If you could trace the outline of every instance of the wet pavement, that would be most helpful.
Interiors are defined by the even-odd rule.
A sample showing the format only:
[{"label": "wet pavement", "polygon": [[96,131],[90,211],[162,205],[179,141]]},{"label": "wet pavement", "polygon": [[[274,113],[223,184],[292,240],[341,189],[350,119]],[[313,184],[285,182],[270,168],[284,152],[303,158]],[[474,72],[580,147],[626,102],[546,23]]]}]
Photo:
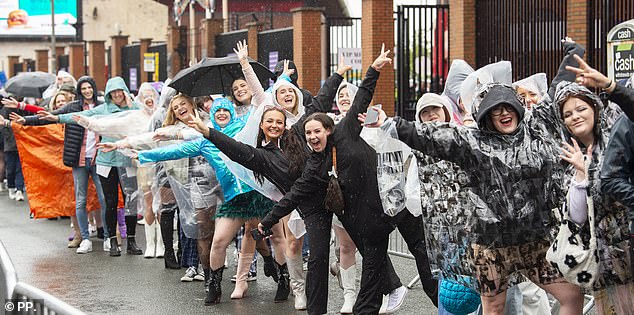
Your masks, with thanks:
[{"label": "wet pavement", "polygon": [[[294,310],[292,295],[286,303],[272,303],[277,285],[263,274],[261,258],[258,265],[258,280],[250,283],[246,298],[234,301],[229,298],[234,286],[229,280],[235,272],[236,263],[233,258],[234,245],[230,245],[228,250],[230,266],[224,273],[222,298],[220,305],[204,306],[203,282],[179,282],[185,271],[164,269],[163,259],[145,259],[141,256],[125,255],[125,246],[121,257],[110,257],[102,249],[102,241],[92,237],[93,252],[82,255],[76,254],[74,249],[67,248],[67,237],[71,233],[70,220],[29,220],[28,203],[9,200],[6,191],[0,193],[0,239],[10,255],[20,280],[41,289],[90,314],[303,314],[307,313]],[[418,283],[408,294],[402,308],[395,314],[436,314],[437,311]],[[336,278],[329,276],[329,297],[328,314],[337,314],[343,302],[342,292],[337,283]],[[405,285],[416,275],[414,260],[392,257],[394,265]],[[143,226],[138,225],[137,236],[139,244],[145,244]],[[358,279],[360,276],[360,267],[358,263]],[[335,260],[331,250],[331,261]]]}]

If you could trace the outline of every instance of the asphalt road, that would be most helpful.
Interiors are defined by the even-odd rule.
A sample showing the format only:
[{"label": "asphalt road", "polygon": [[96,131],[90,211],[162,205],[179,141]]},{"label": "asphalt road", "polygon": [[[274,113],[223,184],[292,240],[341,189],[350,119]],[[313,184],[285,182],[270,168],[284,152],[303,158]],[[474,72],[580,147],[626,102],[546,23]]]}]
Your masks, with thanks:
[{"label": "asphalt road", "polygon": [[[29,220],[28,203],[9,200],[6,192],[0,192],[0,239],[10,255],[20,280],[39,288],[90,314],[299,314],[306,313],[294,310],[292,296],[287,303],[272,303],[277,285],[269,278],[265,278],[262,269],[263,263],[259,263],[258,281],[250,282],[247,297],[241,300],[230,300],[230,296],[233,286],[229,279],[235,272],[236,265],[230,255],[230,267],[224,272],[222,301],[214,306],[203,306],[204,292],[202,282],[179,282],[185,270],[169,270],[164,268],[163,259],[145,259],[141,256],[126,255],[124,251],[121,257],[110,258],[102,249],[102,240],[92,239],[94,252],[82,255],[76,254],[74,249],[67,248],[67,238],[70,233],[70,220]],[[409,292],[403,306],[396,314],[437,314],[436,309],[418,284]],[[329,276],[329,297],[328,314],[337,314],[343,302],[342,292],[334,277]],[[394,265],[404,284],[408,283],[416,274],[414,261],[392,256]],[[137,226],[137,236],[139,244],[145,244],[143,226]],[[228,253],[233,256],[233,246],[229,246]],[[358,274],[360,278],[360,264]]]}]

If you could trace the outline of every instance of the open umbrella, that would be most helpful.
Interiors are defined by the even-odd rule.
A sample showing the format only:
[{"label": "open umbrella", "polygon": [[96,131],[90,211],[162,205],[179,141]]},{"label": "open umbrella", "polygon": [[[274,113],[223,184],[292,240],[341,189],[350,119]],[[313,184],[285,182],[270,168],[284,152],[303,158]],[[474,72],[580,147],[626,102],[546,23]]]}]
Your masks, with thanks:
[{"label": "open umbrella", "polygon": [[[198,63],[177,73],[169,85],[176,90],[190,96],[199,96],[215,94],[221,94],[230,95],[231,84],[234,80],[243,76],[242,70],[238,57],[234,55],[220,58],[204,58]],[[263,65],[254,60],[249,57],[249,62],[260,80],[263,84],[267,84],[269,79],[274,79],[275,77],[273,73]]]},{"label": "open umbrella", "polygon": [[34,97],[41,98],[42,94],[49,86],[55,82],[56,78],[54,74],[37,71],[38,72],[21,72],[8,80],[5,86],[6,91],[14,95],[26,97]]}]

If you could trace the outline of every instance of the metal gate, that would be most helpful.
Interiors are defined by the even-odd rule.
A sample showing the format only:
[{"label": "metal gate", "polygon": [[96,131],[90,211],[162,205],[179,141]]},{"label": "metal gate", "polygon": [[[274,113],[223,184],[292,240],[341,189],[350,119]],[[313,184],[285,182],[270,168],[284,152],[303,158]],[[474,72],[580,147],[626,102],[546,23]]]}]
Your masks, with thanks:
[{"label": "metal gate", "polygon": [[513,80],[518,80],[540,72],[546,73],[550,81],[556,73],[563,56],[562,46],[560,40],[566,36],[567,1],[533,0],[511,0],[507,1],[487,0],[482,0],[476,2],[476,65],[471,65],[476,68],[502,60],[508,60],[513,64]]},{"label": "metal gate", "polygon": [[326,29],[327,33],[326,37],[328,54],[327,55],[327,75],[334,73],[337,69],[340,55],[344,55],[347,64],[353,65],[353,69],[346,76],[346,80],[359,86],[362,79],[361,56],[361,18],[333,17],[328,17],[326,21],[327,25]]},{"label": "metal gate", "polygon": [[404,5],[398,6],[396,14],[396,31],[397,37],[396,60],[397,70],[396,75],[397,87],[396,91],[397,99],[396,110],[397,114],[411,120],[414,118],[416,102],[426,92],[442,93],[449,66],[449,5],[438,5]]}]

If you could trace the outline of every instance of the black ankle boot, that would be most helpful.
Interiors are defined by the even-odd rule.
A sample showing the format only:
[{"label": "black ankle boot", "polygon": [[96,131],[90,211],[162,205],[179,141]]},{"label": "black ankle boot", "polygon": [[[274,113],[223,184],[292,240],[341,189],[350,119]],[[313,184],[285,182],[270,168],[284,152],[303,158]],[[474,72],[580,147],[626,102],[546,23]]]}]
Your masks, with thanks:
[{"label": "black ankle boot", "polygon": [[179,263],[177,262],[173,248],[166,248],[165,251],[164,256],[164,260],[165,268],[168,269],[179,269],[181,268]]},{"label": "black ankle boot", "polygon": [[264,272],[265,276],[270,277],[272,277],[275,282],[277,283],[279,278],[279,271],[277,267],[277,265],[272,255],[270,256],[262,256],[264,261]]},{"label": "black ankle boot", "polygon": [[205,305],[211,305],[220,303],[221,293],[221,283],[223,274],[224,266],[216,270],[211,270],[209,282],[209,290],[204,301]]},{"label": "black ankle boot", "polygon": [[134,235],[128,235],[127,238],[127,254],[138,255],[142,255],[143,253],[143,251],[137,246]]},{"label": "black ankle boot", "polygon": [[97,237],[100,239],[104,239],[104,228],[102,227],[97,227]]},{"label": "black ankle boot", "polygon": [[274,300],[276,303],[288,300],[288,297],[290,293],[290,276],[288,271],[287,264],[281,265],[276,263],[279,270],[279,278],[277,283],[278,285],[277,291]]},{"label": "black ankle boot", "polygon": [[110,246],[110,250],[109,254],[112,258],[113,257],[121,256],[121,252],[119,248],[116,236],[109,238]]},{"label": "black ankle boot", "polygon": [[211,269],[209,268],[203,268],[204,276],[205,279],[204,284],[205,292],[209,292],[210,281],[211,277],[210,278],[211,273]]}]

